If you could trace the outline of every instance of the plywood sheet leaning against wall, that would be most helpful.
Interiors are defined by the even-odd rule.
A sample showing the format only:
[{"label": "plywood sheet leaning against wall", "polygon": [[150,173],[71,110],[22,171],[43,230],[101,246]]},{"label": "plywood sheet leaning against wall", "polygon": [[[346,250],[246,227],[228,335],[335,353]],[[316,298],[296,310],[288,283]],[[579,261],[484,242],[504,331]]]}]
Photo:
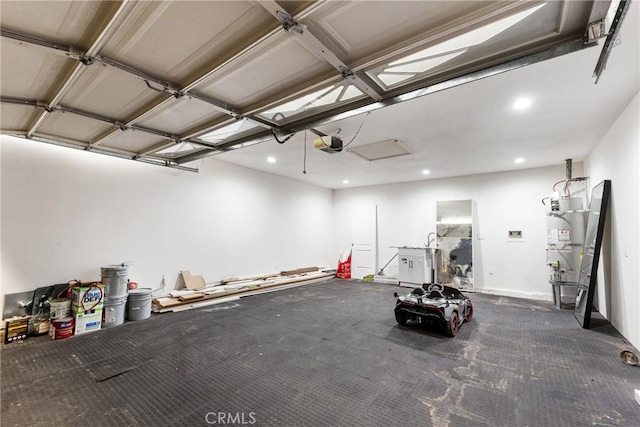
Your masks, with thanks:
[{"label": "plywood sheet leaning against wall", "polygon": [[330,279],[335,276],[335,270],[323,270],[319,267],[309,267],[298,269],[256,276],[222,279],[219,285],[209,286],[198,290],[184,289],[172,291],[169,295],[153,299],[152,310],[160,313],[196,307],[208,303],[214,303],[219,299],[236,296],[244,296],[284,288],[293,285],[307,284]]},{"label": "plywood sheet leaning against wall", "polygon": [[192,290],[198,290],[202,289],[206,287],[206,283],[202,275],[192,276],[189,270],[181,270],[181,274],[185,284],[186,288]]}]

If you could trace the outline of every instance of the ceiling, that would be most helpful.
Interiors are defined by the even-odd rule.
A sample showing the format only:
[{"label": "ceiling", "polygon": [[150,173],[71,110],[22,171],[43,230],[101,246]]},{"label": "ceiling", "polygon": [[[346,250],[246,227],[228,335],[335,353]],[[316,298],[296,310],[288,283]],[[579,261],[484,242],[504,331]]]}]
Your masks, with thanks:
[{"label": "ceiling", "polygon": [[[438,178],[562,164],[566,158],[584,159],[638,90],[640,77],[638,2],[583,1],[455,1],[209,1],[116,2],[4,1],[0,3],[1,50],[0,125],[4,134],[165,166],[196,171],[202,159],[208,157],[330,188],[339,188]],[[351,151],[367,151],[367,144],[390,141],[390,146],[373,145],[380,157],[388,147],[407,150],[405,155],[369,161]],[[514,100],[528,96],[532,106],[521,110],[512,109]],[[326,149],[331,139],[332,135],[342,140],[342,151]],[[602,52],[609,60],[593,74]]]}]

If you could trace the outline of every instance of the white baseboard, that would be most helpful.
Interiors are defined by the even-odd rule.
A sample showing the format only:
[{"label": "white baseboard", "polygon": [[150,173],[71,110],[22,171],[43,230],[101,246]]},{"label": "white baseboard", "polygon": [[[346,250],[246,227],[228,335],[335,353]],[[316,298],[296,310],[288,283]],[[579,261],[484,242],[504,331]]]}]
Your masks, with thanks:
[{"label": "white baseboard", "polygon": [[493,295],[514,297],[519,298],[536,300],[552,302],[554,296],[546,293],[534,292],[528,292],[508,290],[502,289],[480,288],[475,288],[475,293],[480,293]]},{"label": "white baseboard", "polygon": [[377,275],[375,275],[373,279],[374,282],[391,284],[398,285],[398,278],[396,277],[389,277]]}]

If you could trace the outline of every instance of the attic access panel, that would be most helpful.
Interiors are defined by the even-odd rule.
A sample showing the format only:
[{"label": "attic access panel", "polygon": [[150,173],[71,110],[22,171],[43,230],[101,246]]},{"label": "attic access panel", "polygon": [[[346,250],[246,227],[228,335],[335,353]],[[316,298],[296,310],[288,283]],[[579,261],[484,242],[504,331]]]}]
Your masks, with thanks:
[{"label": "attic access panel", "polygon": [[352,148],[348,148],[347,151],[356,155],[368,161],[372,161],[395,157],[412,154],[411,152],[405,144],[398,140],[394,139],[388,140],[361,145]]}]

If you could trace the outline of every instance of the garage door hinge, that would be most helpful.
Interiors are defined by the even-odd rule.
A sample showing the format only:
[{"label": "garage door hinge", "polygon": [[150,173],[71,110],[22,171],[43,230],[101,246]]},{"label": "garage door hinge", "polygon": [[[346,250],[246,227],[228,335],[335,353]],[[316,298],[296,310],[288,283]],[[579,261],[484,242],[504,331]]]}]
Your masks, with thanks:
[{"label": "garage door hinge", "polygon": [[303,26],[293,19],[291,15],[285,12],[277,11],[276,14],[278,19],[282,25],[283,29],[287,32],[293,32],[303,34],[304,30],[303,31]]},{"label": "garage door hinge", "polygon": [[95,63],[95,58],[88,56],[78,56],[78,58],[77,58],[82,64],[86,66],[91,65]]},{"label": "garage door hinge", "polygon": [[354,78],[355,76],[354,72],[349,68],[345,66],[341,66],[340,65],[339,70],[343,78]]}]

